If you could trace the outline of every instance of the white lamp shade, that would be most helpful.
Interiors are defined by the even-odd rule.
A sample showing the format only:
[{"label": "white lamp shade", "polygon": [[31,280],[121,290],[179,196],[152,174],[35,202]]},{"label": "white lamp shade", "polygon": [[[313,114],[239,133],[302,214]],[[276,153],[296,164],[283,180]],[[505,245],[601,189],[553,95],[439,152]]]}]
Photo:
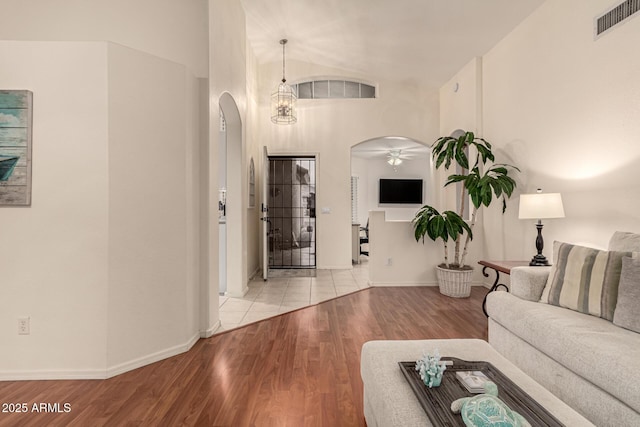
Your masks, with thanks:
[{"label": "white lamp shade", "polygon": [[524,194],[520,195],[519,210],[519,219],[540,219],[561,218],[565,217],[562,201],[560,193],[537,193],[533,194]]}]

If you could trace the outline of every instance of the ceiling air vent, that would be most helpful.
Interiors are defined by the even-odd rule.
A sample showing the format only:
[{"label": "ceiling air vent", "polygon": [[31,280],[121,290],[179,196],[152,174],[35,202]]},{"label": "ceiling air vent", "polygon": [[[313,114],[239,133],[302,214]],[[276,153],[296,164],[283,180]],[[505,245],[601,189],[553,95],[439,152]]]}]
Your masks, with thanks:
[{"label": "ceiling air vent", "polygon": [[601,35],[622,22],[640,10],[640,0],[626,0],[600,16],[595,18],[595,38],[597,38]]}]

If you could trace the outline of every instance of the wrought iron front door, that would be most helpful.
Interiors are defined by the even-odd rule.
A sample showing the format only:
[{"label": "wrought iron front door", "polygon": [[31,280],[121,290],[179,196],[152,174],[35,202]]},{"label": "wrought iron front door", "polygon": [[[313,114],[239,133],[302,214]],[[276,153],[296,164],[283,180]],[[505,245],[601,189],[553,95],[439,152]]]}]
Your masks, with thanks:
[{"label": "wrought iron front door", "polygon": [[269,268],[316,268],[316,202],[315,157],[269,157],[268,214],[269,231],[268,236]]}]

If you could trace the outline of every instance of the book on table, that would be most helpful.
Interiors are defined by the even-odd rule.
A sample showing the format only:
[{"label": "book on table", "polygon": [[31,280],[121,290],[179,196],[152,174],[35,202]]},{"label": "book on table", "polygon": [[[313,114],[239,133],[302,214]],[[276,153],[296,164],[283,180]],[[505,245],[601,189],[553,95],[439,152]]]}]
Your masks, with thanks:
[{"label": "book on table", "polygon": [[479,371],[457,371],[456,376],[465,388],[471,393],[484,393],[484,384],[490,380],[483,372]]}]

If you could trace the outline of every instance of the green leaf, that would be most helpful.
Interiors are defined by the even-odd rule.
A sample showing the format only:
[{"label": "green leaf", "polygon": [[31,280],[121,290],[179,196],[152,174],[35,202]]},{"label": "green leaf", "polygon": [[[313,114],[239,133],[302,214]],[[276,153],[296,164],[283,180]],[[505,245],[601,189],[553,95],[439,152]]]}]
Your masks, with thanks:
[{"label": "green leaf", "polygon": [[472,132],[466,132],[466,141],[469,143],[473,142],[475,138],[474,133]]},{"label": "green leaf", "polygon": [[424,235],[426,234],[427,228],[427,222],[423,221],[419,223],[417,227],[415,227],[415,235],[416,241],[418,241],[423,238],[423,244],[424,242]]},{"label": "green leaf", "polygon": [[502,188],[501,181],[497,180],[492,180],[490,183],[491,187],[492,187],[496,197],[500,197],[502,193]]},{"label": "green leaf", "polygon": [[[495,160],[495,158],[492,152],[490,150],[487,154],[487,159],[491,161],[492,162],[496,161]],[[487,160],[484,160],[484,162],[485,164]]]},{"label": "green leaf", "polygon": [[454,224],[453,224],[449,221],[447,221],[446,224],[446,231],[453,241],[454,240],[457,238],[458,233],[457,229]]},{"label": "green leaf", "polygon": [[467,147],[463,144],[458,143],[456,149],[455,154],[455,158],[458,164],[464,169],[469,169],[468,159],[466,154],[465,151],[465,147]]},{"label": "green leaf", "polygon": [[516,186],[516,182],[511,178],[507,176],[501,180],[504,192],[505,193],[506,193],[508,197],[510,197],[513,191]]},{"label": "green leaf", "polygon": [[455,239],[466,231],[471,236],[471,229],[463,219],[456,213],[452,211],[445,211],[441,214],[433,208],[425,205],[423,208],[421,208],[412,221],[414,228],[414,236],[418,243],[421,238],[424,244],[424,237],[427,236],[432,240],[442,239],[446,242],[450,238]]},{"label": "green leaf", "polygon": [[463,175],[450,175],[448,178],[447,182],[444,185],[444,187],[448,186],[448,185],[467,180],[467,176]]},{"label": "green leaf", "polygon": [[469,193],[472,200],[472,203],[477,210],[481,206],[481,201],[480,191],[479,191],[475,188],[474,191],[469,190]]},{"label": "green leaf", "polygon": [[448,137],[441,137],[435,142],[433,147],[432,148],[432,153],[435,155],[439,153],[446,142],[447,138]]},{"label": "green leaf", "polygon": [[436,162],[436,169],[440,168],[440,167],[446,158],[447,154],[446,150],[439,152]]},{"label": "green leaf", "polygon": [[454,144],[452,140],[447,146],[446,151],[446,156],[445,169],[449,169],[451,162],[454,157],[455,143]]},{"label": "green leaf", "polygon": [[492,191],[490,185],[486,184],[488,185],[483,185],[481,188],[482,198],[482,202],[485,206],[489,206],[491,202],[492,198]]},{"label": "green leaf", "polygon": [[464,182],[465,186],[465,187],[469,192],[470,193],[474,191],[478,186],[479,177],[475,174],[472,174],[467,177]]},{"label": "green leaf", "polygon": [[498,174],[506,175],[508,174],[508,170],[504,167],[500,166],[501,167],[495,167],[491,168],[492,171]]}]

